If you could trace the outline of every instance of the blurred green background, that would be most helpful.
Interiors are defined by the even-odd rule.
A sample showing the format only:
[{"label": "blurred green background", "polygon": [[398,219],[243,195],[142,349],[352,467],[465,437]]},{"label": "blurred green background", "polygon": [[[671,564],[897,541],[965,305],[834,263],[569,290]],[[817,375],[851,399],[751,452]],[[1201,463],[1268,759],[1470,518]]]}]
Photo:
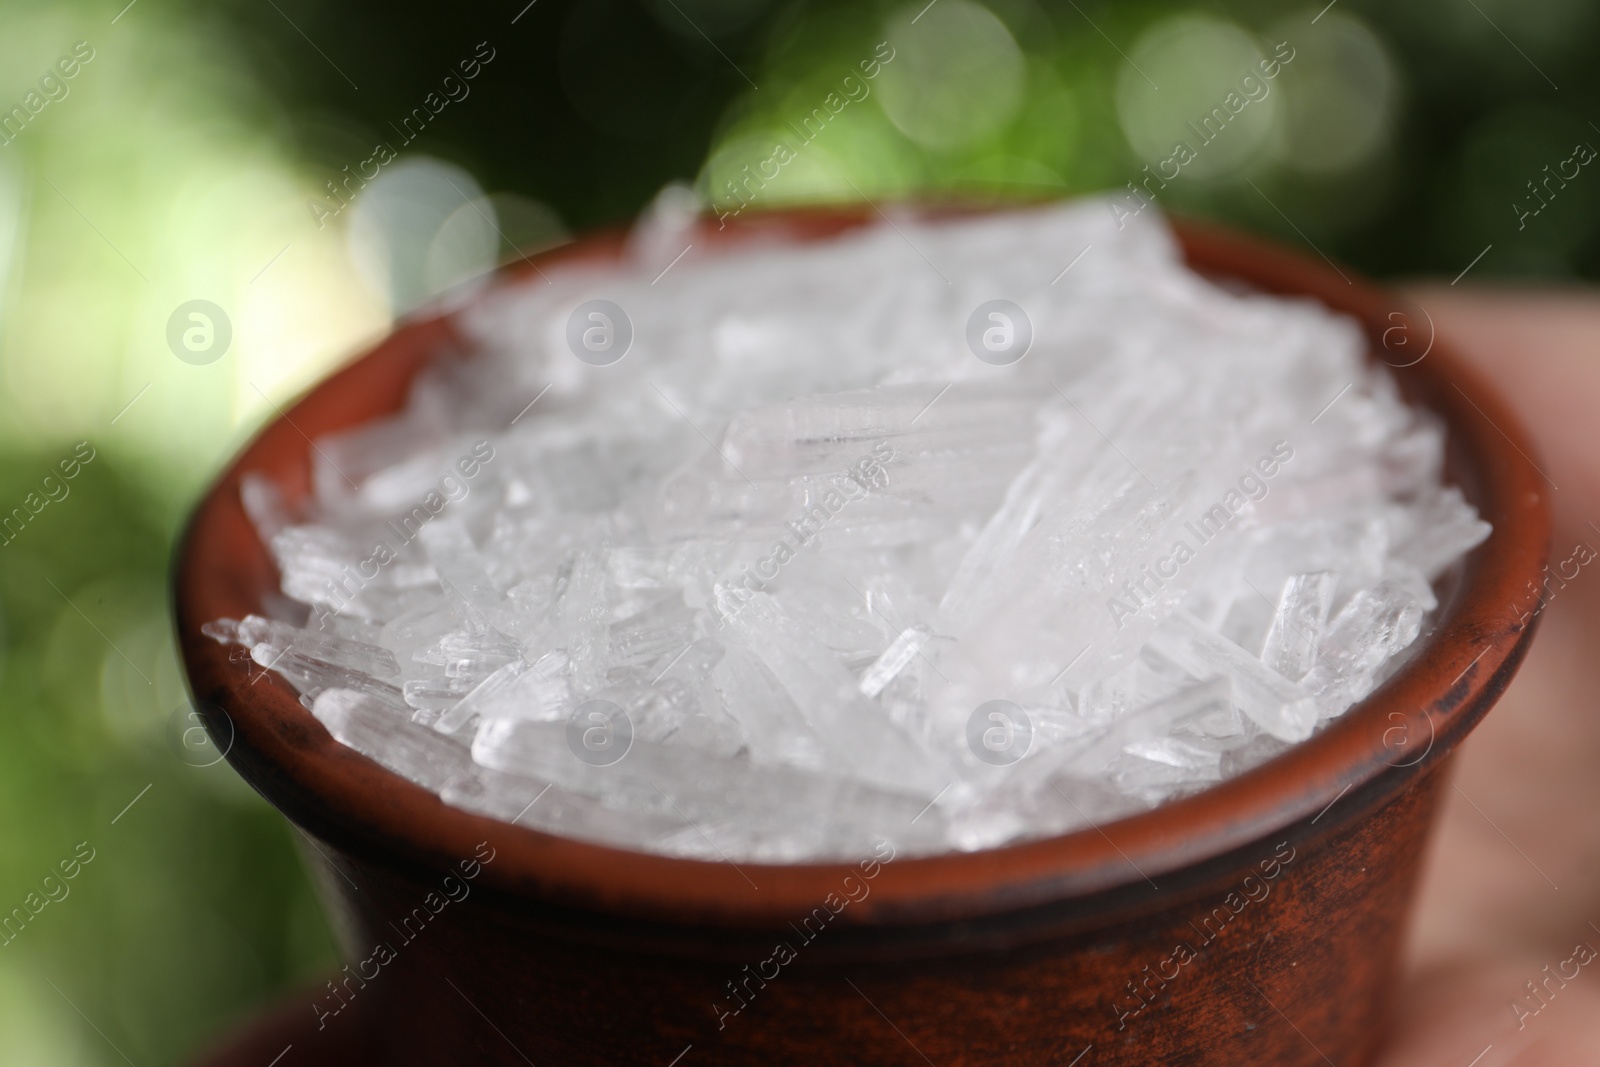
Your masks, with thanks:
[{"label": "blurred green background", "polygon": [[[1338,0],[1331,4],[916,0],[909,4],[735,0],[544,0],[448,7],[403,2],[0,0],[0,519],[0,721],[0,917],[24,908],[26,921],[0,934],[0,1064],[180,1064],[224,1028],[332,962],[332,947],[287,826],[195,740],[173,651],[166,587],[171,547],[190,503],[235,449],[282,404],[423,302],[459,298],[486,269],[587,227],[628,219],[669,182],[685,183],[713,210],[952,193],[1029,198],[1121,189],[1163,165],[1180,139],[1195,149],[1156,202],[1305,244],[1374,274],[1562,281],[1600,274],[1600,173],[1587,165],[1600,139],[1599,0]],[[181,340],[192,299],[220,307],[231,336]],[[69,481],[59,465],[82,441],[94,454]],[[95,857],[68,881],[58,869],[84,842]],[[1195,129],[1216,106],[1228,111],[1209,142]],[[1260,61],[1288,56],[1268,81]]]}]

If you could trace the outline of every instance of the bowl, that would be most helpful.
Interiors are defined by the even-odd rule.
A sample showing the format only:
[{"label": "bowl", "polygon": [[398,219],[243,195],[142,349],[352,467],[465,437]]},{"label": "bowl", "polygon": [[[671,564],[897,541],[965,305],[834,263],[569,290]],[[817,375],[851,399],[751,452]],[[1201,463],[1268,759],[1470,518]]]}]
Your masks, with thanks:
[{"label": "bowl", "polygon": [[[449,313],[409,324],[314,389],[258,435],[199,502],[176,558],[175,599],[180,645],[200,715],[238,773],[300,829],[347,965],[324,985],[304,992],[234,1048],[264,1049],[287,1040],[304,1062],[409,1064],[924,1064],[1360,1064],[1369,1060],[1387,1022],[1409,903],[1452,751],[1503,692],[1532,640],[1522,609],[1544,566],[1549,506],[1524,433],[1493,391],[1433,336],[1424,310],[1363,283],[1338,266],[1221,229],[1181,222],[1176,232],[1191,267],[1266,292],[1312,297],[1357,319],[1411,401],[1432,408],[1449,426],[1448,473],[1494,529],[1439,587],[1441,606],[1415,655],[1368,698],[1306,742],[1234,779],[1147,812],[1069,834],[979,852],[783,866],[703,862],[627,851],[545,834],[457,809],[333,740],[284,682],[201,634],[204,622],[260,611],[278,592],[277,568],[242,510],[239,480],[248,473],[269,477],[292,502],[309,493],[311,439],[397,411],[419,369],[466,343]],[[874,210],[785,211],[699,227],[696,244],[815,240],[873,221]],[[494,282],[513,286],[535,268],[620,257],[623,235],[607,232],[580,240]]]}]

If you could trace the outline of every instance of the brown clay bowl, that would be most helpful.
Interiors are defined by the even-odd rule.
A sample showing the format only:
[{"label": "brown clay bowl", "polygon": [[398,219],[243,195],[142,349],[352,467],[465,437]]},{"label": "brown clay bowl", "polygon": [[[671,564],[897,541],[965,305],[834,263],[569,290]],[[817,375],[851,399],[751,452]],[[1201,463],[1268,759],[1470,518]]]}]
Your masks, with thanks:
[{"label": "brown clay bowl", "polygon": [[[462,344],[449,316],[404,325],[373,351],[324,382],[258,436],[198,505],[176,563],[176,617],[189,678],[209,727],[240,775],[303,830],[350,967],[237,1047],[261,1050],[293,1041],[300,1062],[411,1064],[908,1064],[1107,1065],[1367,1062],[1385,1024],[1409,902],[1450,754],[1506,687],[1532,639],[1521,605],[1545,561],[1548,504],[1524,434],[1496,395],[1431,334],[1419,310],[1321,263],[1264,242],[1192,224],[1178,230],[1191,265],[1267,291],[1311,296],[1359,320],[1410,396],[1448,422],[1450,475],[1495,528],[1444,586],[1435,628],[1417,654],[1373,695],[1315,737],[1259,768],[1204,792],[1098,828],[982,852],[892,861],[868,878],[848,865],[736,866],[633,853],[548,835],[458,810],[334,741],[280,678],[237,661],[199,631],[205,621],[257,611],[278,588],[278,573],[241,509],[240,475],[263,473],[293,499],[309,491],[309,439],[396,411],[419,367]],[[781,212],[705,229],[696,242],[818,238],[872,220],[872,212]],[[542,258],[540,266],[617,256],[619,234],[592,236]],[[849,874],[868,891],[807,940],[800,922],[843,891]],[[470,894],[432,913],[445,878],[490,855],[466,884]]]}]

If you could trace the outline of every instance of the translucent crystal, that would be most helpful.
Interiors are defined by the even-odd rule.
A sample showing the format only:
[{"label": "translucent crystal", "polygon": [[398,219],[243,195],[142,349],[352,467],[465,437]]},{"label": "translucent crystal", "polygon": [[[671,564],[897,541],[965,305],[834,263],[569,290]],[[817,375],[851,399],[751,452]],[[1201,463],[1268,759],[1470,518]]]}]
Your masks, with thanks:
[{"label": "translucent crystal", "polygon": [[[348,498],[363,494],[363,486],[375,478],[392,483],[397,469],[417,466],[417,453],[438,444],[443,435],[436,420],[425,417],[403,416],[395,419],[373,423],[322,438],[311,455],[313,484],[320,501],[345,502]],[[367,491],[362,502],[377,510],[388,510],[419,500],[438,477],[437,463],[427,465],[414,482],[389,493]]]},{"label": "translucent crystal", "polygon": [[467,766],[443,782],[438,791],[446,803],[534,829],[622,845],[631,844],[641,834],[663,837],[680,831],[684,821],[674,814],[658,814],[634,810],[620,811],[605,806],[592,799],[531,778],[498,772],[468,761]]},{"label": "translucent crystal", "polygon": [[919,384],[886,386],[855,392],[801,397],[781,404],[752,408],[735,416],[724,435],[721,452],[728,462],[749,478],[801,475],[849,470],[864,488],[888,488],[903,469],[947,456],[978,455],[1004,450],[1031,452],[1036,399],[1023,392],[964,384],[932,387]]},{"label": "translucent crystal", "polygon": [[387,649],[312,630],[298,628],[250,614],[238,624],[236,641],[253,646],[265,644],[284,649],[292,649],[299,654],[327,665],[365,673],[378,678],[391,678],[401,673],[392,653]]},{"label": "translucent crystal", "polygon": [[222,644],[239,644],[239,621],[229,618],[223,618],[208,622],[202,625],[201,630],[203,634]]},{"label": "translucent crystal", "polygon": [[262,541],[270,544],[279,532],[291,525],[289,510],[277,485],[258,473],[248,472],[240,478],[240,498],[245,510]]},{"label": "translucent crystal", "polygon": [[1424,507],[1402,511],[1406,536],[1398,551],[1400,557],[1415,565],[1429,581],[1435,579],[1452,563],[1488,537],[1491,526],[1480,518],[1455,487],[1445,487],[1435,493]]},{"label": "translucent crystal", "polygon": [[1331,717],[1374,689],[1380,671],[1392,657],[1416,640],[1426,610],[1416,591],[1403,581],[1386,580],[1373,589],[1359,591],[1330,623],[1318,646],[1317,663],[1303,681],[1304,687],[1315,696],[1318,709],[1323,717]]},{"label": "translucent crystal", "polygon": [[419,533],[420,541],[442,584],[465,602],[470,611],[481,614],[484,626],[488,626],[490,617],[498,617],[501,598],[488,574],[483,560],[464,527],[452,520],[437,520],[422,528]]},{"label": "translucent crystal", "polygon": [[[1466,496],[1445,483],[1442,421],[1408,405],[1357,323],[1318,305],[1216,284],[1191,272],[1156,209],[1120,218],[1104,200],[940,220],[905,216],[817,241],[700,242],[680,189],[653,207],[616,264],[554,264],[539,277],[487,289],[453,317],[463,352],[421,370],[402,412],[317,440],[307,495],[252,473],[240,498],[283,578],[255,616],[206,625],[242,671],[280,673],[338,739],[459,806],[532,828],[654,853],[715,861],[804,862],[858,858],[886,839],[907,855],[980,848],[1093,826],[1195,792],[1277,756],[1402,669],[1438,600],[1431,584],[1489,533]],[[572,310],[595,299],[623,309],[634,335],[625,362],[599,368],[572,354]],[[987,345],[1001,325],[1032,343],[1009,363]],[[597,723],[624,746],[606,763],[588,745]],[[1014,749],[988,743],[998,713]]]},{"label": "translucent crystal", "polygon": [[832,756],[868,783],[932,798],[949,780],[915,740],[896,727],[881,709],[867,701],[844,666],[811,639],[768,594],[758,593],[737,604],[725,595],[721,604],[729,626],[764,664],[782,686],[815,735]]},{"label": "translucent crystal", "polygon": [[520,658],[499,668],[480,680],[472,678],[424,679],[407,682],[403,688],[407,703],[419,710],[415,721],[424,722],[443,732],[457,734],[477,719],[505,717],[550,720],[564,718],[573,710],[574,704],[566,675],[566,658],[563,650],[553,650],[531,664]]},{"label": "translucent crystal", "polygon": [[512,690],[526,674],[538,682],[543,682],[542,672],[535,670],[522,658],[498,668],[477,685],[452,707],[444,711],[433,724],[436,730],[447,733],[457,733],[493,707],[498,697]]},{"label": "translucent crystal", "polygon": [[681,594],[661,599],[647,607],[611,625],[609,645],[615,663],[621,666],[644,666],[683,652],[693,643],[695,635],[695,614],[683,602]]},{"label": "translucent crystal", "polygon": [[877,697],[920,653],[922,648],[932,638],[932,629],[920,624],[901,631],[894,641],[868,668],[861,678],[858,687],[863,694],[869,697]]},{"label": "translucent crystal", "polygon": [[1152,636],[1151,647],[1197,678],[1230,678],[1239,708],[1269,734],[1284,740],[1297,741],[1309,736],[1317,719],[1317,706],[1311,695],[1232,642],[1208,629],[1187,611],[1179,610]]},{"label": "translucent crystal", "polygon": [[559,640],[568,653],[573,688],[580,693],[593,692],[604,684],[611,643],[611,623],[608,599],[608,584],[604,553],[597,548],[579,552],[573,564],[559,598]]},{"label": "translucent crystal", "polygon": [[677,812],[689,821],[725,819],[735,811],[752,820],[781,821],[791,817],[796,806],[824,818],[844,818],[884,835],[899,837],[909,831],[926,801],[872,788],[845,778],[778,766],[757,767],[746,762],[649,741],[633,740],[625,755],[610,765],[598,766],[577,758],[569,744],[567,724],[498,720],[481,727],[472,745],[473,760],[484,766],[549,782],[572,792],[592,797],[609,807],[664,813]]},{"label": "translucent crystal", "polygon": [[448,678],[474,685],[505,665],[522,658],[522,650],[518,644],[496,630],[457,630],[443,635],[436,644],[413,653],[412,662],[440,666]]},{"label": "translucent crystal", "polygon": [[1314,664],[1318,642],[1332,602],[1337,576],[1331,572],[1320,571],[1315,573],[1295,575],[1285,580],[1273,613],[1260,658],[1267,667],[1290,681],[1299,682]]},{"label": "translucent crystal", "polygon": [[393,707],[406,707],[401,689],[394,684],[376,678],[359,670],[353,670],[324,662],[291,645],[283,647],[264,642],[251,646],[251,659],[264,669],[278,672],[291,680],[302,692],[315,694],[330,688],[351,689],[379,698]]},{"label": "translucent crystal", "polygon": [[1245,743],[1224,752],[1221,757],[1220,770],[1223,777],[1232,777],[1255,768],[1289,749],[1291,744],[1267,734],[1261,734]]},{"label": "translucent crystal", "polygon": [[739,720],[751,761],[764,764],[787,764],[807,769],[820,770],[828,765],[829,757],[821,742],[812,731],[783,687],[761,661],[743,648],[733,650],[717,664],[711,681],[729,712]]},{"label": "translucent crystal", "polygon": [[403,697],[407,704],[422,714],[419,720],[431,724],[437,720],[439,714],[453,707],[470,691],[470,687],[463,687],[448,680],[442,682],[424,679],[412,679],[401,685]]},{"label": "translucent crystal", "polygon": [[1131,710],[1120,716],[1092,742],[1070,748],[1056,758],[1052,773],[1073,772],[1086,779],[1103,772],[1126,754],[1197,772],[1216,768],[1217,756],[1197,746],[1185,751],[1187,741],[1175,735],[1180,724],[1187,720],[1197,720],[1232,707],[1232,685],[1228,677],[1218,677],[1187,686],[1175,693]]},{"label": "translucent crystal", "polygon": [[365,693],[330,687],[318,695],[311,707],[312,712],[339,742],[367,756],[392,771],[424,787],[437,791],[451,778],[468,770],[473,765],[467,747],[436,732],[409,722],[403,713]]}]

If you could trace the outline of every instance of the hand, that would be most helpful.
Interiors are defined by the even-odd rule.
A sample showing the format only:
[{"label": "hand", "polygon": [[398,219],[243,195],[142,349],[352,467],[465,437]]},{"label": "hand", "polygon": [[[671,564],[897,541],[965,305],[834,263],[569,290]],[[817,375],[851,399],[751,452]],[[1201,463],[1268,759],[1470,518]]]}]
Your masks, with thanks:
[{"label": "hand", "polygon": [[[1550,599],[1528,658],[1505,696],[1461,748],[1424,872],[1397,1004],[1376,1067],[1574,1067],[1600,1063],[1600,955],[1562,984],[1560,969],[1572,974],[1576,945],[1600,954],[1600,692],[1600,560],[1595,560]],[[1583,292],[1479,291],[1441,287],[1418,288],[1413,295],[1435,321],[1439,335],[1497,384],[1530,432],[1539,453],[1533,457],[1551,482],[1555,521],[1552,563],[1566,559],[1581,540],[1600,553],[1600,297]],[[1541,987],[1543,1006],[1524,983]]]}]

